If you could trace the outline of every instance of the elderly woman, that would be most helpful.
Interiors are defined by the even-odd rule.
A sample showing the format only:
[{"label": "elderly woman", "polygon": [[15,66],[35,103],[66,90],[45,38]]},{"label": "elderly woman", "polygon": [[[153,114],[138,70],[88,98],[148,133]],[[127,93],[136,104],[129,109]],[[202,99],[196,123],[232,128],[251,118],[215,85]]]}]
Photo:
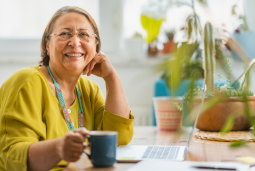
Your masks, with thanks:
[{"label": "elderly woman", "polygon": [[[25,68],[18,71],[11,76],[2,86],[0,90],[0,170],[16,171],[35,170],[61,170],[70,162],[74,162],[78,160],[84,148],[84,136],[88,134],[90,130],[108,130],[119,131],[118,144],[128,144],[132,138],[133,134],[133,117],[130,111],[128,103],[123,90],[119,76],[105,55],[100,52],[101,43],[97,25],[91,16],[84,10],[77,7],[63,7],[56,12],[48,24],[44,32],[41,43],[41,53],[42,59],[39,66]],[[107,93],[105,100],[97,84],[81,74],[89,76],[93,74],[104,79],[105,81]]]}]

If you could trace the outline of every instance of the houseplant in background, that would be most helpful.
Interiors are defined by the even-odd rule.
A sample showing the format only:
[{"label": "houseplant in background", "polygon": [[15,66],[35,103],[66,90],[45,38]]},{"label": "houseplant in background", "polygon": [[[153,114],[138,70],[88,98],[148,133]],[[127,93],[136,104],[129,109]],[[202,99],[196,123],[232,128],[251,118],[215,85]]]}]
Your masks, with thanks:
[{"label": "houseplant in background", "polygon": [[[194,45],[192,49],[193,53],[186,58],[185,58],[185,54],[190,50],[184,50],[185,48],[190,49],[189,47],[192,43],[188,42],[187,44],[183,43],[177,50],[175,54],[166,59],[166,61],[162,65],[158,66],[165,71],[164,76],[166,83],[170,89],[169,95],[174,96],[178,89],[182,80],[182,75],[186,67],[184,67],[187,61],[186,59],[193,59],[194,54],[198,54],[198,50],[201,45],[201,42],[198,43],[198,46]],[[220,60],[219,64],[226,70],[226,65],[224,62],[224,56],[221,50],[222,39],[218,39],[214,40],[214,38],[210,30],[209,36],[213,37],[210,41],[212,41],[212,49],[208,55],[214,58],[216,57]],[[215,93],[215,96],[205,102],[203,109],[204,110],[213,106],[220,102],[226,101],[226,96],[220,96],[220,93]],[[194,89],[197,77],[190,76],[189,85],[190,92],[191,96],[189,100],[191,100],[197,95],[201,92],[201,88]],[[195,28],[194,35],[197,36],[202,35],[201,29],[196,28],[201,28],[197,19],[198,17],[194,11],[194,18],[193,23],[196,23],[193,28]],[[249,98],[247,93],[245,93],[249,91],[244,91],[238,95],[243,98],[242,101],[245,106],[249,106]],[[215,82],[210,78],[205,80],[207,81],[210,80],[209,89],[213,89]],[[234,48],[238,46],[238,45],[233,43],[231,39],[230,45],[234,50],[238,51],[239,50]],[[226,121],[228,124],[230,120],[234,121],[234,115],[229,115],[233,117],[227,117]],[[188,36],[191,35],[192,31],[192,27],[186,27],[191,29],[187,30]],[[234,90],[227,89],[226,94],[230,92],[234,92]],[[184,103],[182,103],[182,106],[179,106],[179,109],[183,110]],[[188,20],[187,24],[191,23],[192,20]],[[194,110],[195,112],[195,100],[194,102]],[[207,23],[209,29],[210,28],[209,23]],[[233,84],[229,82],[228,86]],[[214,94],[212,90],[210,95]],[[214,70],[213,66],[210,70]],[[249,114],[250,119],[253,118]],[[212,77],[215,74],[212,72]],[[199,36],[205,38],[206,36]],[[208,69],[206,73],[208,75]],[[210,44],[205,45],[209,46]],[[202,44],[204,43],[202,40]],[[229,75],[231,74],[229,71]],[[207,94],[209,94],[210,90]],[[233,44],[236,46],[234,47]],[[232,124],[233,126],[233,121]]]},{"label": "houseplant in background", "polygon": [[[168,88],[170,97],[153,97],[153,101],[155,109],[155,114],[157,125],[161,130],[163,128],[162,124],[170,126],[169,128],[164,130],[173,130],[179,128],[182,124],[183,117],[185,117],[183,111],[179,111],[174,105],[174,103],[181,103],[181,97],[177,95],[179,95],[189,88],[192,84],[190,79],[192,78],[194,85],[200,85],[202,81],[198,79],[203,78],[203,74],[204,72],[200,61],[197,57],[191,58],[192,54],[197,50],[198,46],[197,42],[189,44],[187,42],[183,42],[181,46],[177,49],[175,53],[168,58],[158,67],[161,68],[165,68],[164,73],[161,77],[166,84]],[[178,78],[179,84],[172,80],[177,80]],[[179,75],[174,73],[183,73]],[[162,84],[161,82],[157,82],[158,84]]]},{"label": "houseplant in background", "polygon": [[[254,116],[255,114],[255,98],[252,92],[248,90],[249,80],[249,75],[251,68],[255,62],[253,59],[250,64],[247,68],[245,72],[240,86],[238,90],[235,90],[230,80],[231,76],[231,68],[230,64],[228,60],[226,60],[228,72],[227,84],[221,87],[219,85],[215,88],[214,79],[215,57],[215,47],[213,36],[213,29],[211,23],[206,23],[204,30],[204,56],[203,54],[205,75],[204,81],[207,86],[206,96],[204,105],[202,108],[201,114],[198,118],[196,128],[207,131],[218,131],[222,130],[226,132],[229,131],[246,130],[255,124]],[[180,107],[177,103],[176,106],[182,111],[184,104],[187,99],[191,110],[191,117],[195,117],[197,113],[197,109],[201,102],[202,89],[198,86],[196,89],[192,89],[187,93],[183,97],[183,102]]]},{"label": "houseplant in background", "polygon": [[164,10],[159,10],[162,9],[162,5],[159,1],[159,3],[155,2],[149,2],[149,3],[143,6],[141,17],[141,24],[145,31],[147,32],[146,41],[148,44],[148,56],[154,56],[158,53],[157,42],[157,36],[159,33],[160,27],[162,23],[165,19],[164,14],[165,13]]},{"label": "houseplant in background", "polygon": [[[185,42],[179,43],[178,48],[168,56],[164,62],[156,68],[162,71],[163,70],[164,72],[160,80],[155,83],[155,96],[162,96],[162,94],[165,96],[169,95],[170,97],[155,98],[153,101],[155,106],[161,102],[156,102],[157,100],[162,101],[169,101],[164,103],[172,104],[175,100],[180,101],[180,98],[174,96],[181,96],[192,86],[202,86],[203,82],[202,78],[204,73],[201,60],[201,42],[202,44],[200,33],[201,35],[201,28],[199,19],[194,10],[194,5],[193,8],[194,13],[187,18],[186,22],[186,27],[184,28],[187,33],[187,38]],[[153,16],[151,14],[155,14],[155,10],[149,13],[148,11],[142,14],[141,21],[143,26],[147,31],[147,42],[152,41],[156,37],[159,32],[160,26],[164,20],[161,15],[172,5],[188,5],[186,4],[178,3],[176,4],[172,4],[165,8],[157,15],[162,18]],[[174,30],[167,30],[167,34],[170,39],[173,39],[174,34]],[[155,126],[155,116],[158,116],[158,107],[156,107],[156,114],[153,114],[154,122]],[[162,93],[162,88],[166,87],[166,93]],[[187,112],[184,112],[184,117],[187,117]],[[169,50],[165,49],[165,51],[167,54]],[[147,13],[150,15],[146,17]],[[170,122],[169,118],[164,118],[169,120]],[[164,116],[167,115],[165,112]],[[146,28],[151,28],[147,30]],[[170,113],[167,114],[171,115]],[[159,121],[156,122],[159,123]]]},{"label": "houseplant in background", "polygon": [[174,53],[176,51],[177,47],[177,43],[175,43],[173,39],[174,39],[175,32],[172,30],[166,30],[165,32],[167,36],[168,40],[167,42],[163,43],[163,47],[164,46],[162,50],[160,52],[164,54]]},{"label": "houseplant in background", "polygon": [[[194,7],[194,3],[192,3],[192,6],[188,5],[189,6],[193,9],[193,14],[187,17],[186,21],[186,25],[183,29],[187,32],[185,42],[179,42],[178,47],[175,52],[171,53],[162,64],[157,68],[161,68],[158,70],[165,71],[160,80],[155,83],[155,96],[166,96],[168,95],[172,97],[175,96],[182,96],[193,86],[202,86],[203,82],[202,78],[204,73],[201,60],[201,54],[202,50],[201,46],[203,42],[201,38],[201,29],[200,22],[199,18],[195,12]],[[188,4],[182,3],[172,3],[174,4],[169,4],[163,9],[158,4],[158,11],[154,12],[157,8],[153,8],[154,11],[145,11],[141,17],[141,21],[143,26],[147,32],[147,42],[151,41],[156,38],[159,32],[161,24],[164,22],[164,17],[162,17],[168,7],[169,9],[171,5],[183,6]],[[222,54],[219,49],[219,54],[217,59],[222,63]],[[172,39],[174,31],[172,30],[168,30],[170,36],[167,36]],[[184,112],[184,119],[187,115],[187,112]],[[217,45],[222,43],[218,41]],[[166,90],[162,92],[162,88]],[[153,118],[156,116],[153,114]],[[155,118],[153,124],[155,124]],[[167,52],[167,50],[164,51]]]},{"label": "houseplant in background", "polygon": [[[196,37],[194,38],[195,34],[191,34],[195,31],[197,31],[195,26],[196,22],[194,18],[190,16],[187,20],[189,28],[185,29],[188,31],[188,42],[182,42],[179,46],[174,53],[170,54],[168,58],[160,65],[157,67],[164,70],[164,74],[162,76],[162,80],[161,80],[155,84],[162,84],[166,83],[168,88],[170,97],[157,97],[153,98],[154,108],[155,106],[155,115],[158,127],[162,130],[162,124],[169,126],[169,130],[174,130],[170,127],[179,128],[175,125],[181,125],[184,112],[183,114],[181,110],[181,112],[172,104],[181,102],[181,97],[175,97],[182,94],[188,89],[191,84],[192,86],[190,79],[194,80],[194,84],[199,85],[202,83],[201,80],[197,82],[195,81],[203,78],[204,73],[201,61],[200,53],[201,49],[199,48],[200,42],[197,41]],[[173,84],[176,83],[172,80],[178,80],[179,84]],[[156,85],[156,93],[160,88]],[[168,103],[168,107],[166,106]]]},{"label": "houseplant in background", "polygon": [[[201,96],[202,90],[200,87],[195,88],[196,79],[191,76],[188,93],[183,97],[182,102],[177,102],[176,107],[183,112],[186,100],[188,100],[190,109],[189,120],[194,121],[200,108],[200,114],[199,118],[205,115],[209,115],[206,120],[210,120],[210,116],[216,118],[213,122],[220,125],[220,129],[214,127],[214,131],[220,131],[224,134],[232,130],[236,130],[235,128],[240,121],[246,124],[240,124],[241,126],[246,125],[246,126],[237,129],[249,129],[250,126],[255,126],[254,111],[255,111],[254,98],[253,93],[248,90],[249,84],[249,76],[250,70],[255,61],[251,61],[247,56],[245,52],[240,45],[230,38],[225,39],[226,45],[238,54],[246,65],[250,64],[247,68],[241,82],[241,85],[236,91],[233,87],[231,72],[230,63],[224,61],[224,55],[221,50],[221,46],[223,42],[223,37],[213,38],[213,29],[211,24],[207,23],[203,33],[200,28],[194,35],[200,36],[203,39],[199,46],[203,45],[203,49],[207,52],[204,58],[207,56],[207,62],[204,63],[209,65],[205,65],[205,84],[209,86],[206,95],[207,97],[201,109],[200,106],[199,108],[200,101],[199,97]],[[165,71],[166,85],[167,83],[170,88],[169,96],[175,95],[182,80],[181,75],[183,74],[184,68],[183,68],[185,61],[182,54],[185,54],[186,50],[180,50],[180,45],[174,55],[170,55],[163,64],[157,66],[155,71]],[[220,61],[219,63],[223,70],[227,72],[228,78],[225,86],[221,86],[221,80],[215,87],[214,76],[215,57]],[[236,111],[230,111],[230,113],[218,116],[213,113],[206,114],[206,112],[218,109],[217,113],[225,112],[224,106],[227,104],[238,103],[239,106]],[[243,140],[233,142],[232,146],[234,147],[242,145],[247,142]],[[188,30],[188,36],[191,30]],[[199,119],[197,123],[202,122]],[[255,131],[253,131],[253,135],[255,135]],[[190,55],[189,58],[193,58]],[[208,128],[202,129],[207,130]],[[196,16],[195,11],[194,14]],[[173,73],[175,74],[168,74]]]}]

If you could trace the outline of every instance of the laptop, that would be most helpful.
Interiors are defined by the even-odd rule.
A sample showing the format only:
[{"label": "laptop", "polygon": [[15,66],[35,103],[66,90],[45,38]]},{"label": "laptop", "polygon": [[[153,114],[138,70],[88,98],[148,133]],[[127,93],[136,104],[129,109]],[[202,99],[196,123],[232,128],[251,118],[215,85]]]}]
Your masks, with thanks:
[{"label": "laptop", "polygon": [[152,145],[121,145],[117,147],[117,151],[116,156],[117,162],[121,162],[130,163],[130,162],[134,163],[138,162],[142,160],[163,160],[178,161],[182,161],[185,159],[190,142],[191,141],[194,130],[194,128],[197,122],[199,113],[203,104],[206,89],[206,85],[204,85],[202,97],[202,100],[197,114],[196,117],[194,125],[191,127],[191,131],[189,131],[189,137],[185,146],[172,146]]}]

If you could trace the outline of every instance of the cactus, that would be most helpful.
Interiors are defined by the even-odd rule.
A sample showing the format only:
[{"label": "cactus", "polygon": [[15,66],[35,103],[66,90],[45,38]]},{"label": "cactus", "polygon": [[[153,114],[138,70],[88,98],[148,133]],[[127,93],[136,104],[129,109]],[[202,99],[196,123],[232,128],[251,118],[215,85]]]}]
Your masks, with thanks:
[{"label": "cactus", "polygon": [[208,93],[209,92],[213,92],[214,90],[215,85],[214,84],[215,63],[215,57],[214,59],[215,53],[215,47],[213,33],[213,28],[211,24],[212,23],[207,22],[205,25],[204,30],[204,51],[203,55],[204,65],[204,83],[206,84]]}]

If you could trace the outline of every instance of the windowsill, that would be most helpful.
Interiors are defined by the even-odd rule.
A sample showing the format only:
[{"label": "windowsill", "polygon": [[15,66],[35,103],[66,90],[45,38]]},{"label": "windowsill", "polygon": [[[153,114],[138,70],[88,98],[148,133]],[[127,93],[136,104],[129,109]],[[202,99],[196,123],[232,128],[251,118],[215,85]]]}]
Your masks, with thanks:
[{"label": "windowsill", "polygon": [[149,56],[145,55],[142,59],[130,59],[127,57],[108,57],[113,65],[119,67],[138,67],[136,66],[143,67],[151,67],[161,63],[162,62],[169,56],[167,55],[163,55]]}]

